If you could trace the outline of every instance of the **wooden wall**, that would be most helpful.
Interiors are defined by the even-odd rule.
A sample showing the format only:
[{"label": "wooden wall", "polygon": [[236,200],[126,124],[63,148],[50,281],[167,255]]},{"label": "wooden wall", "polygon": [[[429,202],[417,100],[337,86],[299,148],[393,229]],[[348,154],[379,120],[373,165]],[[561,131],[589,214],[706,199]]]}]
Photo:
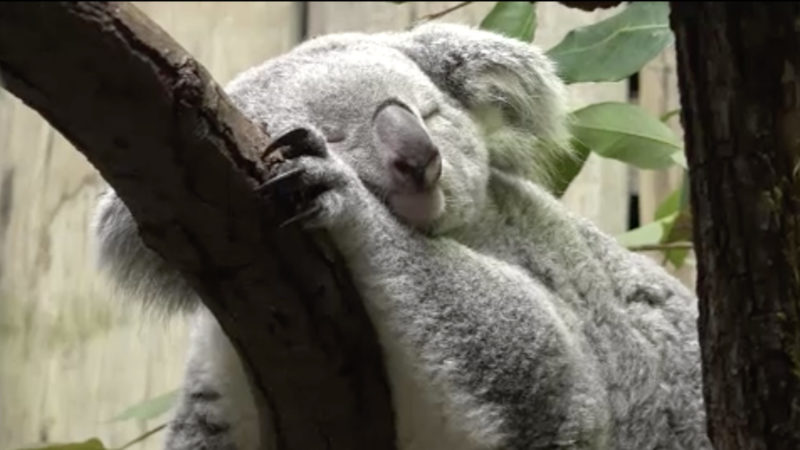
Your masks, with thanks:
[{"label": "wooden wall", "polygon": [[[90,265],[91,244],[87,232],[91,208],[103,181],[79,153],[31,110],[0,89],[0,450],[41,442],[81,440],[97,435],[108,445],[119,446],[139,433],[164,421],[108,423],[108,419],[131,404],[178,387],[182,373],[187,330],[182,320],[147,317],[114,294]],[[304,29],[311,36],[337,31],[402,29],[426,14],[452,6],[455,2],[411,3],[399,6],[384,2],[310,2],[304,5],[296,2],[142,2],[137,4],[204,64],[220,83],[229,80],[234,74],[269,57],[285,51],[301,40]],[[592,157],[564,198],[565,203],[612,234],[625,231],[628,221],[628,203],[631,186],[635,186],[646,205],[655,204],[674,183],[674,175],[638,174],[619,163]],[[576,26],[589,24],[616,11],[580,12],[552,3],[540,2],[536,43],[548,49]],[[640,101],[656,111],[672,109],[677,100],[674,76],[674,55],[668,52],[642,72]],[[629,97],[627,82],[579,85],[571,88],[573,107],[603,100],[626,101]],[[477,24],[493,4],[473,3],[442,20]],[[133,448],[160,449],[161,435]],[[652,214],[652,206],[643,206],[643,214]]]}]

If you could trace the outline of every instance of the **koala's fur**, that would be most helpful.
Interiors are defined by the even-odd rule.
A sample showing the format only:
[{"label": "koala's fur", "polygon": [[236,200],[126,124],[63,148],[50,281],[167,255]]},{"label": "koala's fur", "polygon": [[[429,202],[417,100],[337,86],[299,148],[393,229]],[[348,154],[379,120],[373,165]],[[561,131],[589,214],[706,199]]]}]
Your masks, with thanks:
[{"label": "koala's fur", "polygon": [[[312,127],[326,137],[330,153],[324,157],[301,157],[291,163],[304,169],[307,180],[328,183],[331,189],[320,197],[321,215],[307,225],[327,228],[344,256],[384,349],[397,417],[398,447],[403,450],[548,449],[694,450],[711,448],[706,437],[694,295],[650,259],[627,251],[587,221],[572,214],[545,189],[553,153],[565,148],[565,91],[551,64],[535,46],[458,25],[428,24],[407,32],[372,34],[348,33],[317,38],[240,75],[227,88],[232,99],[254,120],[277,132],[297,126]],[[170,450],[198,448],[256,449],[261,439],[245,374],[224,334],[181,279],[140,242],[133,219],[112,190],[102,199],[95,225],[104,264],[121,284],[142,297],[171,308],[195,308],[196,325],[181,403],[171,426],[167,445]],[[441,208],[426,210],[430,220],[411,228],[387,197],[389,189],[371,130],[372,113],[388,98],[397,98],[419,117],[442,155]]]}]

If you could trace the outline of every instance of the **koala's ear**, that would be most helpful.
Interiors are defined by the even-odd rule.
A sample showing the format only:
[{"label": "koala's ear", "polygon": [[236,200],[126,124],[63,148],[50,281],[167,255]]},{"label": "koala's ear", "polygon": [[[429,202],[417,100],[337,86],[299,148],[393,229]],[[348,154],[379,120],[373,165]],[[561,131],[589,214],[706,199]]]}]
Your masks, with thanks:
[{"label": "koala's ear", "polygon": [[562,81],[557,77],[554,65],[536,46],[494,33],[461,25],[440,23],[430,23],[398,36],[394,46],[415,62],[433,81],[436,85],[485,121],[485,125],[492,126],[492,121],[503,119],[496,126],[509,126],[521,128],[543,140],[560,141],[564,138],[564,127],[566,90]]}]

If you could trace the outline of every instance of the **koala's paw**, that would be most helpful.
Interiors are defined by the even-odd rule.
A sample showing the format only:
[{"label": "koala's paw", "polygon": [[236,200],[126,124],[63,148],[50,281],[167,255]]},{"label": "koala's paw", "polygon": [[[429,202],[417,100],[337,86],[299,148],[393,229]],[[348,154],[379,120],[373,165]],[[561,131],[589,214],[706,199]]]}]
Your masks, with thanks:
[{"label": "koala's paw", "polygon": [[323,228],[345,221],[352,210],[352,205],[347,201],[357,195],[356,191],[360,182],[355,172],[336,156],[329,152],[324,138],[313,130],[305,128],[296,128],[275,138],[264,153],[280,147],[280,155],[269,172],[269,179],[257,189],[260,194],[274,202],[288,214],[289,218],[282,223],[282,227],[294,223],[298,223],[307,228]]}]

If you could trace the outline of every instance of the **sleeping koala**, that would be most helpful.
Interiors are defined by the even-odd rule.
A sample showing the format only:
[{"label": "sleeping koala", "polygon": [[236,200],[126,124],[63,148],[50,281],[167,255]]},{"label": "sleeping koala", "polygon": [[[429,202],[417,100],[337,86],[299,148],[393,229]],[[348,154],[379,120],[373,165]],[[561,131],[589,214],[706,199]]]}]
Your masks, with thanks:
[{"label": "sleeping koala", "polygon": [[[556,77],[553,64],[534,46],[484,31],[457,25],[428,24],[406,32],[370,34],[349,33],[319,37],[240,75],[226,89],[231,98],[250,118],[277,133],[273,146],[288,146],[287,158],[259,192],[296,210],[291,222],[328,231],[346,262],[382,345],[396,416],[399,449],[449,450],[562,448],[569,449],[711,449],[706,434],[694,295],[650,259],[627,251],[587,221],[569,212],[546,188],[552,168],[546,162],[568,156],[563,84]],[[245,373],[224,333],[179,276],[142,243],[131,215],[110,189],[101,201],[95,223],[102,261],[123,287],[165,307],[193,308],[197,320],[182,399],[167,438],[167,449],[269,449],[271,437],[259,435],[257,415]],[[297,203],[296,193],[311,198]]]}]

